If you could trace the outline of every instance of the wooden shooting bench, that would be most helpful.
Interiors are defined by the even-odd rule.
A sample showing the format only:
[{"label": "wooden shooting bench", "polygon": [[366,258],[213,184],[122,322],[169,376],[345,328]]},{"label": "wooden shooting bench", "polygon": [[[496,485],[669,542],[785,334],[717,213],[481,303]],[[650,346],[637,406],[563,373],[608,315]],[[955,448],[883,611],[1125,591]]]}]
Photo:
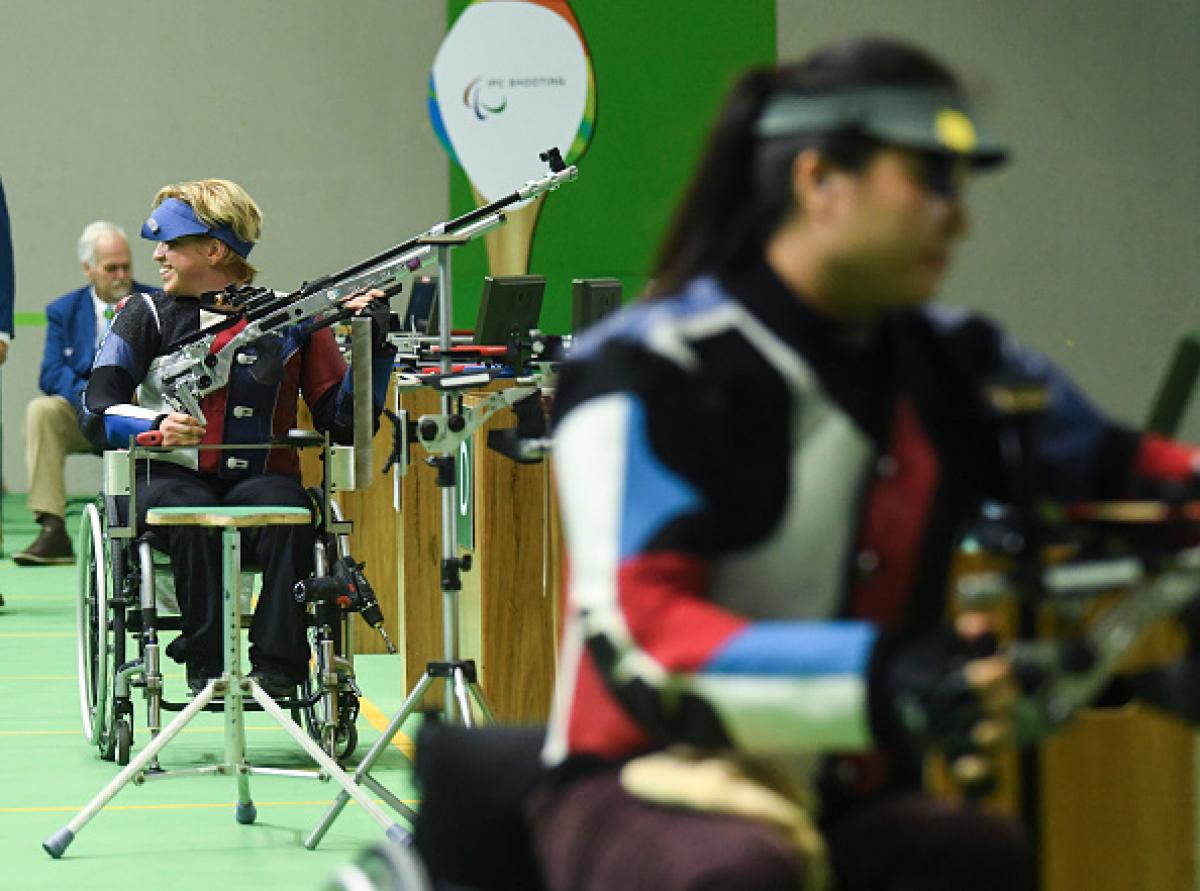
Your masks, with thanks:
[{"label": "wooden shooting bench", "polygon": [[[487,432],[516,424],[512,411],[500,411],[472,435],[470,472],[474,509],[474,547],[459,549],[473,558],[473,568],[463,574],[460,598],[460,646],[462,658],[476,660],[481,688],[497,718],[503,722],[540,723],[548,718],[554,678],[561,555],[561,537],[550,491],[549,463],[519,465],[487,448]],[[362,563],[385,614],[385,628],[403,652],[401,687],[409,690],[425,670],[426,663],[442,657],[440,491],[420,445],[411,446],[409,471],[400,482],[400,511],[394,510],[394,474],[379,475],[391,450],[392,425],[384,418],[374,440],[373,478],[367,488],[338,495],[344,515],[355,523],[350,539],[351,553]],[[438,394],[430,388],[402,390],[397,398],[410,419],[439,412]],[[357,634],[359,653],[385,652],[376,634]],[[305,482],[320,478],[314,455],[303,455]],[[397,405],[396,379],[389,386],[387,406]],[[495,381],[481,393],[512,385],[510,381]]]}]

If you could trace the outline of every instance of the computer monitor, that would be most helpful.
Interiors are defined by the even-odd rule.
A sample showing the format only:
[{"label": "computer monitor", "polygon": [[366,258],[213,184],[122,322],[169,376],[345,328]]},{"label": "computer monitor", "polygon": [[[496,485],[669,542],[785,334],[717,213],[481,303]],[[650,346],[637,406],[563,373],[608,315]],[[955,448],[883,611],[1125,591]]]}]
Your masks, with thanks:
[{"label": "computer monitor", "polygon": [[1186,333],[1177,341],[1172,357],[1160,380],[1146,424],[1147,431],[1169,436],[1176,436],[1192,401],[1200,371],[1200,328]]},{"label": "computer monitor", "polygon": [[620,308],[621,303],[622,285],[620,280],[615,278],[596,278],[592,279],[572,279],[572,317],[571,329],[573,334],[578,334],[598,320]]},{"label": "computer monitor", "polygon": [[406,313],[402,324],[406,331],[415,331],[423,333],[437,333],[438,301],[438,278],[429,276],[421,276],[413,279]]},{"label": "computer monitor", "polygon": [[545,277],[535,275],[486,277],[476,322],[474,338],[475,345],[505,345],[514,332],[523,337],[538,326],[545,288]]}]

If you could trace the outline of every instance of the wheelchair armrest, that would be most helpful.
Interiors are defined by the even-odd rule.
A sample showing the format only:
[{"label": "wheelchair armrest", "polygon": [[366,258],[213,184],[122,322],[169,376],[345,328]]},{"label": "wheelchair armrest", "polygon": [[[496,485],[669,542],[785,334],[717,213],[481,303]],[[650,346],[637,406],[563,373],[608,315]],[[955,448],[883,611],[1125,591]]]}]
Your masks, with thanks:
[{"label": "wheelchair armrest", "polygon": [[324,446],[325,441],[324,435],[316,431],[302,428],[290,428],[285,434],[272,438],[272,444],[286,445],[295,448],[318,447]]}]

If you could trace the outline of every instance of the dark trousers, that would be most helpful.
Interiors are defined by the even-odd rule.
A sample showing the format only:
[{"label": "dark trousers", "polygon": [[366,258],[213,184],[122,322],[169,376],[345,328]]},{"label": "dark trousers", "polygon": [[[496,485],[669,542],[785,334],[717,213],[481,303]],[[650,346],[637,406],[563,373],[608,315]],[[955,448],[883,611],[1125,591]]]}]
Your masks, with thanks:
[{"label": "dark trousers", "polygon": [[792,891],[802,891],[801,864],[778,832],[761,824],[735,817],[668,808],[644,802],[623,791],[616,767],[602,769],[565,783],[549,783],[534,793],[529,806],[530,832],[546,891]]},{"label": "dark trousers", "polygon": [[983,810],[910,792],[881,799],[848,813],[826,830],[836,875],[835,891],[1016,891],[1035,891],[1038,885],[1035,859],[1023,829],[1015,820]]},{"label": "dark trousers", "polygon": [[[629,796],[619,784],[616,768],[600,770],[564,783],[551,783],[536,791],[530,805],[530,830],[547,891],[804,891],[799,860],[774,830],[750,820],[660,807]],[[890,798],[847,814],[826,832],[834,871],[833,891],[1031,891],[1036,887],[1031,853],[1017,824],[1002,817],[914,794]]]},{"label": "dark trousers", "polygon": [[[303,606],[296,603],[291,591],[296,581],[311,575],[315,532],[312,524],[263,527],[242,532],[243,563],[257,565],[263,572],[262,589],[249,631],[251,661],[254,666],[283,672],[298,683],[306,676],[309,656]],[[182,635],[166,650],[175,661],[191,663],[212,674],[222,666],[222,564],[220,530],[191,526],[156,526],[153,533],[171,557],[177,597],[182,615]],[[163,461],[150,462],[149,477],[144,463],[137,470],[138,529],[144,532],[146,511],[153,507],[200,506],[263,506],[274,505],[312,507],[310,498],[296,478],[277,474],[266,474],[232,482]]]}]

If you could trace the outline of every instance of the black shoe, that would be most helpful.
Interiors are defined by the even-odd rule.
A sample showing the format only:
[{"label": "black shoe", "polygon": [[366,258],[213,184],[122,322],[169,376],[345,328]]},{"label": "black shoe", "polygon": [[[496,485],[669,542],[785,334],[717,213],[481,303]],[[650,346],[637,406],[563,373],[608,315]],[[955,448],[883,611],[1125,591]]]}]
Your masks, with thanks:
[{"label": "black shoe", "polygon": [[3,596],[4,595],[0,595],[0,607],[1,607],[5,606],[5,602]]},{"label": "black shoe", "polygon": [[194,696],[203,691],[211,679],[218,677],[223,673],[221,669],[213,669],[202,663],[187,662],[186,670],[187,683]]},{"label": "black shoe", "polygon": [[75,558],[70,538],[66,532],[63,518],[48,514],[40,516],[41,530],[38,537],[28,548],[13,555],[13,562],[20,566],[61,565],[75,563]]},{"label": "black shoe", "polygon": [[256,666],[251,669],[249,677],[255,680],[261,689],[274,699],[288,699],[294,697],[299,683],[293,680],[287,673],[280,670]]}]

